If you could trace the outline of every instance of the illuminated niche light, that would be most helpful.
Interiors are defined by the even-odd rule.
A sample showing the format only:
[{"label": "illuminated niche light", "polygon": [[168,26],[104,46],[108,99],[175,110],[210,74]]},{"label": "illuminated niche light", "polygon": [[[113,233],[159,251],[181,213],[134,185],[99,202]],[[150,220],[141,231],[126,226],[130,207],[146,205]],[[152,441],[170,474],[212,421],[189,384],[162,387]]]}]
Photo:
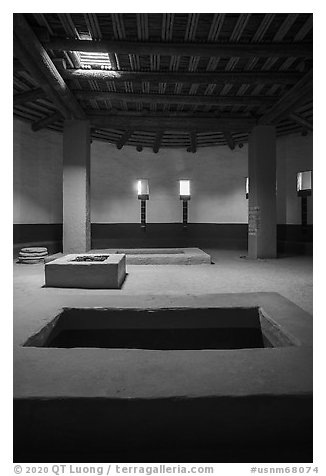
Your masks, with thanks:
[{"label": "illuminated niche light", "polygon": [[149,200],[149,187],[148,180],[146,179],[138,179],[137,182],[137,188],[138,198],[140,201],[140,217],[141,227],[145,232],[146,230],[146,200]]},{"label": "illuminated niche light", "polygon": [[183,228],[185,229],[187,228],[188,220],[188,202],[190,199],[190,180],[186,180],[182,179],[183,180],[179,180],[179,185],[180,189],[179,194],[180,194],[180,198],[183,202],[182,214],[183,218],[182,217],[183,223]]},{"label": "illuminated niche light", "polygon": [[190,180],[179,180],[179,184],[180,190],[179,195],[180,193],[180,199],[185,200],[189,200],[190,198]]},{"label": "illuminated niche light", "polygon": [[303,171],[297,173],[297,192],[298,196],[307,196],[311,195],[312,185],[312,171]]},{"label": "illuminated niche light", "polygon": [[245,187],[246,199],[248,199],[249,195],[249,177],[246,177],[245,180]]},{"label": "illuminated niche light", "polygon": [[137,188],[138,198],[142,200],[148,200],[149,198],[149,186],[148,179],[139,179],[137,182]]}]

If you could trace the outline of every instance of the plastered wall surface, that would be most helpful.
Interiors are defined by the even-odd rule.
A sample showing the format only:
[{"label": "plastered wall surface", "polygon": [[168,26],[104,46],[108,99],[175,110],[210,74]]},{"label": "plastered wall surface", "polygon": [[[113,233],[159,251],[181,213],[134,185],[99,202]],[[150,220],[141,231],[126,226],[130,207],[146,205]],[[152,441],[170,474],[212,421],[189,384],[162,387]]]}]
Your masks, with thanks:
[{"label": "plastered wall surface", "polygon": [[[147,223],[173,223],[180,222],[182,218],[182,206],[178,194],[178,179],[191,179],[191,197],[189,208],[189,221],[195,223],[247,223],[247,210],[248,202],[245,198],[245,177],[248,173],[247,145],[232,151],[227,147],[205,148],[199,149],[196,154],[189,153],[182,149],[162,149],[156,154],[150,149],[146,148],[140,153],[133,147],[125,147],[120,151],[114,145],[94,140],[91,146],[91,223],[139,223],[140,204],[137,198],[136,183],[137,178],[149,178],[150,199],[147,205]],[[14,119],[14,223],[20,224],[49,223],[62,223],[62,134],[45,130],[33,132],[28,123]],[[278,224],[299,224],[301,219],[300,210],[300,201],[296,193],[296,171],[312,169],[312,134],[305,137],[296,134],[277,139],[277,202]],[[312,224],[312,197],[308,197],[308,222]]]},{"label": "plastered wall surface", "polygon": [[48,130],[33,132],[29,123],[14,119],[13,132],[13,211],[15,224],[62,223],[62,135]]},{"label": "plastered wall surface", "polygon": [[162,149],[156,154],[146,148],[140,153],[130,147],[124,147],[121,151],[109,144],[94,142],[92,146],[92,221],[96,223],[113,222],[139,222],[139,203],[135,186],[137,177],[149,179],[150,199],[147,205],[147,221],[156,223],[179,222],[182,217],[182,203],[179,198],[179,179],[191,179],[191,200],[189,204],[189,221],[196,223],[245,223],[247,219],[247,203],[244,192],[244,183],[247,170],[247,150],[246,146],[231,153],[226,147],[200,149],[194,154],[178,149]]}]

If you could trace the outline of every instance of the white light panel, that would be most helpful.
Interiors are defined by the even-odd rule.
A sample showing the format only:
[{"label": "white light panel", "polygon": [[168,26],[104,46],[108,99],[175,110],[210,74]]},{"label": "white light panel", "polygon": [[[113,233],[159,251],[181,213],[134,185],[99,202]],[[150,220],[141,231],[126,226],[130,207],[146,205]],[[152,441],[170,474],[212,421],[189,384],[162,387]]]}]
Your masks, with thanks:
[{"label": "white light panel", "polygon": [[310,171],[305,171],[297,173],[297,191],[311,190],[312,186],[312,172]]},{"label": "white light panel", "polygon": [[137,182],[137,189],[138,195],[149,195],[149,186],[148,179],[139,179]]},{"label": "white light panel", "polygon": [[180,196],[190,196],[190,180],[181,180],[179,181],[180,187]]}]

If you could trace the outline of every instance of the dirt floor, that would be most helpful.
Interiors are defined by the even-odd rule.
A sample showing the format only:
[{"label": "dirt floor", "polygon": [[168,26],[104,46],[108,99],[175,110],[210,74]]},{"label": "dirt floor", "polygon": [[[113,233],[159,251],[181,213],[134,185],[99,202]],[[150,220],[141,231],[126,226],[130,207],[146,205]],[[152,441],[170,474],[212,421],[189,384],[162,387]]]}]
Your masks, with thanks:
[{"label": "dirt floor", "polygon": [[[312,271],[313,265],[311,256],[295,256],[283,257],[273,260],[250,260],[240,257],[246,255],[246,252],[214,249],[203,250],[212,256],[213,265],[178,266],[168,265],[164,266],[128,265],[127,270],[128,275],[121,290],[105,290],[110,294],[140,295],[173,294],[197,295],[215,293],[267,292],[277,292],[296,304],[307,312],[312,314],[313,306],[313,280]],[[14,281],[15,305],[24,306],[24,297],[27,297],[28,291],[35,290],[44,284],[44,274],[43,265],[18,265],[14,264]],[[66,289],[67,294],[72,292]]]}]

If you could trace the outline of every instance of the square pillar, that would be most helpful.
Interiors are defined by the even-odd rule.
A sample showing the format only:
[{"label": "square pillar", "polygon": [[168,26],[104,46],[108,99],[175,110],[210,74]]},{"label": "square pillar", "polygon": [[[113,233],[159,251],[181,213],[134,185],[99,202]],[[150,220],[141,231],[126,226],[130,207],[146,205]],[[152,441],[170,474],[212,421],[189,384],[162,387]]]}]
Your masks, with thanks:
[{"label": "square pillar", "polygon": [[254,127],[249,137],[248,157],[249,179],[249,204],[248,227],[248,257],[252,259],[263,258],[277,258],[277,241],[276,232],[277,224],[276,201],[276,132],[274,126],[264,125]]},{"label": "square pillar", "polygon": [[83,120],[66,120],[64,124],[63,143],[63,253],[83,253],[91,249],[90,216],[90,126],[89,121]]}]

